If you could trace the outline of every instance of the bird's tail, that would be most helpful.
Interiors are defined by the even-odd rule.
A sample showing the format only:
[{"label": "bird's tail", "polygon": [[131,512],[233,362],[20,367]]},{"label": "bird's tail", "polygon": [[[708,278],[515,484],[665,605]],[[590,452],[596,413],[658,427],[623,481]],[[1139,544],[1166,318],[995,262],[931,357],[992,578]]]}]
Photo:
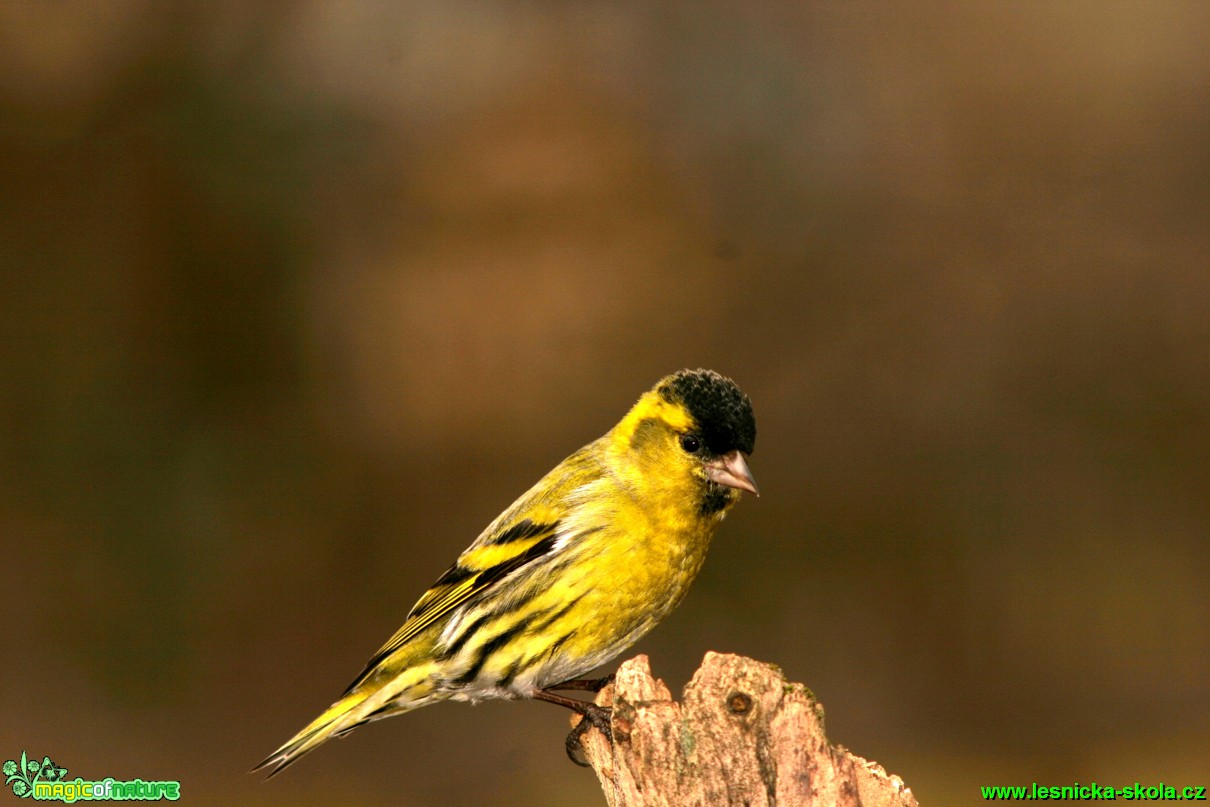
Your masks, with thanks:
[{"label": "bird's tail", "polygon": [[271,768],[266,778],[272,777],[333,736],[342,736],[365,722],[412,710],[433,701],[430,663],[403,670],[392,678],[385,680],[366,680],[348,692],[288,741],[256,766],[253,771]]}]

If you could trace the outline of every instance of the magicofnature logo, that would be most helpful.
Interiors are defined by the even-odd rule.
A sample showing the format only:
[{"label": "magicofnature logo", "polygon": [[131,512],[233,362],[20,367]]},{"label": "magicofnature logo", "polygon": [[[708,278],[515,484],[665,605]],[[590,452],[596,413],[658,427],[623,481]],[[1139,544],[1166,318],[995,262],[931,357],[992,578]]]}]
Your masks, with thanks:
[{"label": "magicofnature logo", "polygon": [[147,781],[139,779],[124,782],[110,777],[100,781],[90,781],[77,777],[73,780],[67,779],[67,769],[56,764],[47,756],[41,762],[29,758],[23,749],[19,760],[9,759],[4,762],[2,768],[6,786],[10,786],[15,796],[39,800],[73,802],[80,800],[176,800],[180,798],[180,781]]}]

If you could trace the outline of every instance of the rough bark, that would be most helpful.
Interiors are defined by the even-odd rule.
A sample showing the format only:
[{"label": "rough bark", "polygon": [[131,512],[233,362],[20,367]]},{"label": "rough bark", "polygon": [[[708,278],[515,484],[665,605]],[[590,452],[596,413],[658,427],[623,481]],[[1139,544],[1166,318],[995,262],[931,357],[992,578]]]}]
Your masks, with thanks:
[{"label": "rough bark", "polygon": [[610,807],[719,807],[817,807],[919,807],[915,797],[900,778],[828,741],[824,731],[823,708],[802,684],[788,683],[777,667],[740,656],[710,652],[686,688],[681,704],[673,701],[665,684],[651,676],[648,659],[643,654],[621,664],[614,683],[599,693],[597,704],[612,707],[613,745],[595,728],[583,736],[584,750],[601,783]]}]

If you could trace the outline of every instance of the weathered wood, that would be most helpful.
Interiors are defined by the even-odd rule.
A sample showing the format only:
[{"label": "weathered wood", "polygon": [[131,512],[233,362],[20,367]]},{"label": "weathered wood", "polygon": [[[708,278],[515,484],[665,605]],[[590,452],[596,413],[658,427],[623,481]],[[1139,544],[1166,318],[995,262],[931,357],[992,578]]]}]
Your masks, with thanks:
[{"label": "weathered wood", "polygon": [[788,683],[777,667],[740,656],[710,652],[686,688],[681,704],[673,701],[665,683],[652,677],[647,656],[640,655],[621,664],[614,683],[598,694],[597,704],[612,707],[613,745],[593,728],[582,738],[586,757],[596,772],[610,807],[719,807],[726,805],[745,807],[919,807],[915,797],[900,778],[828,741],[824,729],[822,707],[802,684]]}]

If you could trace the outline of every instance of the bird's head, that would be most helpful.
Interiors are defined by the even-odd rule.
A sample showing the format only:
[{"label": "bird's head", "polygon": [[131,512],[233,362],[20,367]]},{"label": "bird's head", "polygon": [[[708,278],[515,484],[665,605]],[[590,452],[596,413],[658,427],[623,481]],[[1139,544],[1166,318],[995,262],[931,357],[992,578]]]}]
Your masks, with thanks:
[{"label": "bird's head", "polygon": [[744,457],[753,452],[756,429],[751,402],[732,380],[710,370],[681,370],[662,379],[640,399],[615,430],[614,436],[647,484],[655,484],[673,490],[679,489],[698,498],[702,514],[721,514],[739,498],[741,489],[760,495]]}]

